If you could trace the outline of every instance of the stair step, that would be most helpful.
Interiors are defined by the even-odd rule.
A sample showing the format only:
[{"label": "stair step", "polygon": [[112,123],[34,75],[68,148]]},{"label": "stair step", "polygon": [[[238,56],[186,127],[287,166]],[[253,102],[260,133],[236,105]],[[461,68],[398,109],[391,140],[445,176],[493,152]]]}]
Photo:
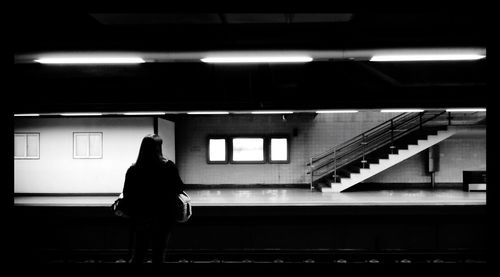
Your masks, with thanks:
[{"label": "stair step", "polygon": [[366,155],[366,157],[359,159],[343,167],[337,171],[338,178],[326,178],[329,184],[320,189],[325,192],[340,192],[379,173],[416,154],[442,141],[455,133],[445,129],[443,130],[434,130],[418,131],[414,134],[410,134],[411,137],[399,139],[392,146],[388,145],[384,147]]},{"label": "stair step", "polygon": [[378,170],[379,168],[385,166],[382,164],[374,164],[370,166],[370,170]]},{"label": "stair step", "polygon": [[410,152],[413,150],[411,149],[418,148],[418,146],[417,146],[407,149],[399,151],[398,154],[393,155],[397,157],[398,156],[406,155],[405,154]]},{"label": "stair step", "polygon": [[406,150],[411,150],[419,147],[419,145],[410,145],[409,144],[408,149],[403,149]]}]

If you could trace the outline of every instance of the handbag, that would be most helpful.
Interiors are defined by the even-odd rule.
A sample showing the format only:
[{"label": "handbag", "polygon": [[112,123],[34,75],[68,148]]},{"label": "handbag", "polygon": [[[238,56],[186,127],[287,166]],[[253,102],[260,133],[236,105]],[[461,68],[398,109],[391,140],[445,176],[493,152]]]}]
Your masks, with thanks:
[{"label": "handbag", "polygon": [[125,218],[129,218],[129,212],[128,201],[126,201],[123,197],[123,193],[120,194],[120,195],[111,206],[111,208],[114,214],[119,217]]},{"label": "handbag", "polygon": [[180,223],[184,223],[188,221],[190,218],[192,214],[191,200],[189,196],[186,192],[183,191],[177,195],[176,200],[176,221]]}]

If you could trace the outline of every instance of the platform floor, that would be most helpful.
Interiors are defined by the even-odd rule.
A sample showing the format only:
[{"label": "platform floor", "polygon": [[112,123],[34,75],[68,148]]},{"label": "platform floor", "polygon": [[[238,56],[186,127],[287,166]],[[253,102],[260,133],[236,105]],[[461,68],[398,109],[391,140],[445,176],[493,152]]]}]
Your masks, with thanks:
[{"label": "platform floor", "polygon": [[[191,198],[193,206],[408,206],[423,206],[486,205],[486,192],[466,192],[456,189],[443,189],[427,190],[421,189],[389,190],[331,193],[323,193],[306,189],[267,189],[257,188],[243,189],[200,189],[187,191]],[[14,206],[87,206],[98,207],[111,205],[117,196],[19,196],[14,199]]]}]

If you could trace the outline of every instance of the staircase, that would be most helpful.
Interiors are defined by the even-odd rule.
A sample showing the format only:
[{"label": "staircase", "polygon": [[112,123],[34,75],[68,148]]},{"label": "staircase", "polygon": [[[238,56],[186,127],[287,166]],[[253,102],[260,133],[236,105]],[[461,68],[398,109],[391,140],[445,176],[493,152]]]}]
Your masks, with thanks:
[{"label": "staircase", "polygon": [[315,188],[323,192],[341,192],[435,145],[455,134],[455,130],[449,130],[447,125],[433,123],[439,122],[446,115],[446,111],[427,111],[419,113],[403,113],[341,144],[336,146],[313,158],[308,162],[311,188]]}]

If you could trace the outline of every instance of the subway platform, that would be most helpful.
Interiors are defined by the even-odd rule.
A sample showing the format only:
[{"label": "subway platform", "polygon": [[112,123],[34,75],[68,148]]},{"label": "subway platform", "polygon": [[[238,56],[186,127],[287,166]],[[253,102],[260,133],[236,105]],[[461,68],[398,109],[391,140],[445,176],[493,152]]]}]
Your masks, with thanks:
[{"label": "subway platform", "polygon": [[[405,189],[327,193],[295,188],[228,188],[224,189],[192,189],[187,191],[192,200],[193,215],[189,222],[176,225],[168,244],[168,252],[165,264],[181,267],[185,264],[196,266],[219,264],[251,264],[255,265],[272,264],[419,264],[485,264],[487,260],[487,231],[486,192],[466,192],[456,189]],[[119,265],[127,260],[130,242],[128,221],[113,215],[109,207],[118,196],[112,195],[76,196],[39,195],[33,196],[20,195],[14,198],[16,243],[19,247],[18,260],[28,259],[38,264]]]},{"label": "subway platform", "polygon": [[[361,191],[341,193],[322,193],[305,189],[292,188],[284,189],[272,188],[268,189],[258,188],[234,188],[232,189],[206,189],[186,190],[191,198],[193,207],[228,206],[345,206],[448,206],[486,205],[486,192],[466,192],[456,189],[408,189],[369,191]],[[33,196],[16,196],[14,202],[15,206],[46,206],[105,207],[111,205],[118,196],[100,195],[87,196],[69,195],[35,195]]]}]

